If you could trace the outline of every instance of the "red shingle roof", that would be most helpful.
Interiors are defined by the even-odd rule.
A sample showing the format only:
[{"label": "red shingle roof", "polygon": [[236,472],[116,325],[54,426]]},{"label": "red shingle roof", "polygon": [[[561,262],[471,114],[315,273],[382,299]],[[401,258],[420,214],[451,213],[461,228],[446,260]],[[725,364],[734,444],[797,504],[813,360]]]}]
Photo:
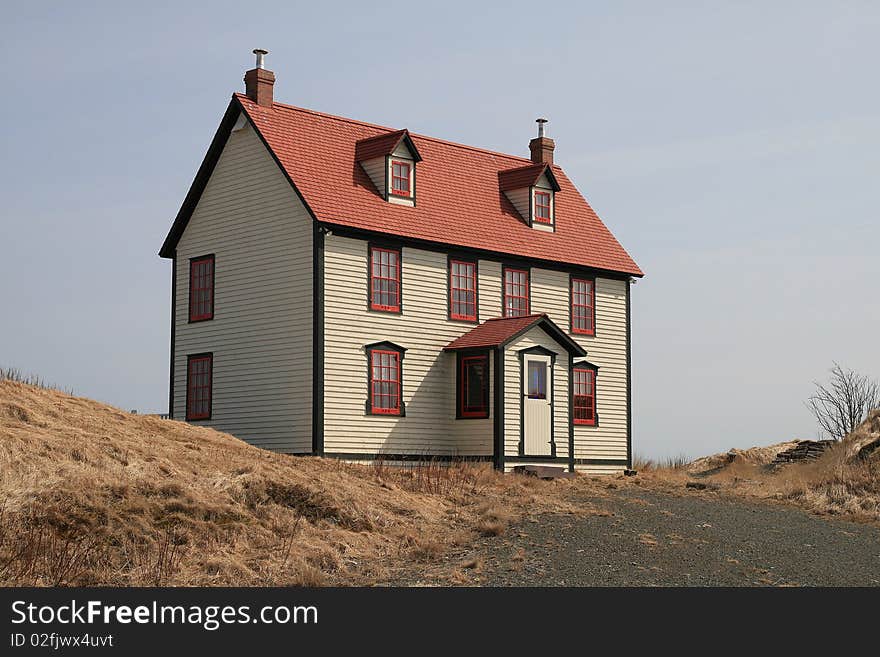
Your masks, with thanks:
[{"label": "red shingle roof", "polygon": [[[388,134],[384,134],[359,140],[356,145],[355,152],[355,158],[359,163],[373,158],[391,154],[397,147],[402,140],[409,138],[409,134],[407,130],[399,130]],[[416,161],[420,161],[416,152]]]},{"label": "red shingle roof", "polygon": [[586,354],[582,347],[574,341],[551,320],[546,313],[542,313],[513,318],[492,318],[475,327],[444,347],[444,351],[453,351],[467,349],[496,347],[504,344],[534,326],[541,325],[547,333],[553,337],[568,350],[576,355],[581,356]]},{"label": "red shingle roof", "polygon": [[497,252],[513,256],[546,260],[641,276],[642,272],[558,166],[551,169],[561,189],[556,193],[556,232],[537,231],[527,226],[499,188],[499,172],[533,165],[530,160],[413,134],[408,134],[423,159],[417,166],[416,207],[390,204],[381,199],[364,170],[356,162],[356,148],[359,141],[379,136],[398,139],[400,131],[277,103],[271,108],[259,106],[243,94],[234,95],[304,198],[317,219],[326,223],[445,244]]},{"label": "red shingle roof", "polygon": [[546,314],[535,314],[512,318],[492,318],[477,326],[447,345],[444,349],[449,350],[498,346],[522,330],[538,322]]},{"label": "red shingle roof", "polygon": [[[500,171],[498,174],[500,189],[505,191],[533,186],[538,180],[543,173],[551,168],[546,164],[534,164],[526,166]],[[552,183],[556,183],[551,169],[548,176]]]}]

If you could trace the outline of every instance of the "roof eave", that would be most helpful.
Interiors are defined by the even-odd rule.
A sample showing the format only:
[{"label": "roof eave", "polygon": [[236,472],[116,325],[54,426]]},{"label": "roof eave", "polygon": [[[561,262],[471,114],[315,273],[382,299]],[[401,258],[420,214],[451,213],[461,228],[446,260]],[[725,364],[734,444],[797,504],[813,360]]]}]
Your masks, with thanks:
[{"label": "roof eave", "polygon": [[239,113],[245,111],[234,94],[231,100],[186,196],[160,249],[158,255],[164,258],[174,258],[177,244],[193,212],[225,146]]}]

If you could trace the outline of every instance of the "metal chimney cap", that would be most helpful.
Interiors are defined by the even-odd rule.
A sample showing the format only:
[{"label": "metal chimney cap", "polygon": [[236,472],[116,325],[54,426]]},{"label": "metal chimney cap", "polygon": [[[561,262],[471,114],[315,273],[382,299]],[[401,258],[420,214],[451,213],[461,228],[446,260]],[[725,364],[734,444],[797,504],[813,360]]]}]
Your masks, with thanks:
[{"label": "metal chimney cap", "polygon": [[264,56],[268,54],[268,50],[258,48],[252,51],[256,56],[256,68],[260,69],[264,69]]},{"label": "metal chimney cap", "polygon": [[545,129],[545,124],[548,123],[548,119],[540,117],[535,120],[538,125],[538,138],[544,137]]}]

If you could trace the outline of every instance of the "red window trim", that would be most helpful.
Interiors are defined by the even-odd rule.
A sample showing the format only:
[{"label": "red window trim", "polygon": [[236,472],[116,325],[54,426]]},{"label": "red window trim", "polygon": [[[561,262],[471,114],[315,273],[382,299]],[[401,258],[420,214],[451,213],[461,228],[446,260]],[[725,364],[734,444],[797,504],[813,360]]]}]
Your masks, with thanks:
[{"label": "red window trim", "polygon": [[[401,415],[402,382],[401,379],[401,354],[397,351],[385,349],[371,349],[369,352],[369,389],[370,413],[381,415]],[[375,371],[374,358],[377,356],[388,355],[393,356],[396,367],[396,381],[392,379],[377,379],[374,377]],[[374,402],[376,397],[375,384],[387,383],[389,382],[396,383],[396,395],[392,394],[391,396],[396,398],[397,403],[395,407],[377,407]]]},{"label": "red window trim", "polygon": [[[473,261],[454,259],[449,259],[449,315],[451,319],[467,321],[477,321],[478,317],[477,263]],[[455,312],[455,291],[466,291],[466,288],[456,287],[455,282],[454,265],[466,266],[471,268],[472,272],[470,276],[459,276],[459,278],[471,278],[473,283],[472,289],[474,297],[473,310],[473,315],[468,315],[460,314]]]},{"label": "red window trim", "polygon": [[[213,319],[214,311],[215,256],[212,254],[190,259],[189,299],[189,321],[193,322],[209,320]],[[208,300],[203,304],[205,307],[203,312],[199,313],[199,301],[195,292],[208,291]],[[197,273],[205,263],[210,263],[209,278],[210,285],[204,284],[205,275]]]},{"label": "red window trim", "polygon": [[[400,313],[401,308],[401,294],[402,290],[401,281],[401,250],[392,248],[374,246],[370,246],[368,262],[368,282],[369,308],[376,311]],[[394,275],[389,277],[376,276],[374,272],[374,266],[373,259],[375,253],[384,253],[395,253],[395,266],[393,272],[388,273]],[[381,280],[390,280],[396,282],[396,299],[397,303],[393,305],[381,304],[375,302],[376,295],[379,293],[376,283]],[[380,262],[380,275],[382,266]]]},{"label": "red window trim", "polygon": [[[459,373],[459,379],[458,418],[489,418],[488,394],[489,384],[489,371],[488,356],[484,354],[475,356],[464,356],[460,358]],[[482,362],[485,374],[484,381],[484,387],[481,391],[481,406],[478,408],[469,408],[466,406],[467,394],[466,386],[467,382],[466,372],[468,364],[475,361]]]},{"label": "red window trim", "polygon": [[[210,419],[212,414],[213,363],[213,353],[189,355],[187,359],[186,402],[186,409],[185,418],[187,421],[194,420],[201,420]],[[194,394],[195,388],[193,378],[193,368],[194,364],[203,363],[207,363],[207,385],[199,386],[199,389],[206,389],[207,396],[206,398],[207,410],[196,414],[192,411],[195,398]]]},{"label": "red window trim", "polygon": [[[522,269],[510,268],[504,267],[502,273],[502,285],[503,307],[502,309],[504,317],[520,317],[530,314],[530,273],[529,269]],[[507,273],[521,273],[525,275],[525,281],[524,286],[525,288],[524,295],[516,295],[508,294]],[[514,315],[508,314],[508,299],[512,298],[519,299],[525,299],[525,311],[519,315]]]},{"label": "red window trim", "polygon": [[[412,165],[408,162],[396,160],[391,160],[391,186],[390,190],[393,195],[408,197],[412,196]],[[396,180],[406,181],[406,191],[396,189],[394,184]],[[394,173],[394,169],[395,165],[401,167],[401,175],[397,177]],[[403,168],[406,167],[406,172],[403,176]]]},{"label": "red window trim", "polygon": [[[572,388],[573,392],[572,399],[573,409],[572,416],[574,425],[592,426],[596,426],[596,370],[585,367],[574,367],[572,371]],[[576,385],[577,372],[583,372],[589,374],[589,380],[592,386],[592,395],[578,395]],[[591,397],[591,404],[592,418],[576,418],[578,407],[577,403],[578,397]],[[589,408],[587,405],[582,408]]]},{"label": "red window trim", "polygon": [[[533,218],[534,222],[546,225],[552,225],[553,221],[551,203],[551,196],[549,192],[539,191],[534,191],[534,198],[535,210]],[[540,217],[538,211],[538,207],[546,208],[547,212],[547,218]],[[542,200],[546,199],[546,203],[539,203],[539,198]]]},{"label": "red window trim", "polygon": [[[595,281],[590,279],[576,278],[572,276],[570,286],[570,303],[571,331],[576,334],[591,335],[595,335]],[[589,294],[591,305],[575,303],[575,283],[586,283],[589,287]],[[589,308],[590,316],[589,328],[583,328],[577,327],[576,318],[576,308]]]}]

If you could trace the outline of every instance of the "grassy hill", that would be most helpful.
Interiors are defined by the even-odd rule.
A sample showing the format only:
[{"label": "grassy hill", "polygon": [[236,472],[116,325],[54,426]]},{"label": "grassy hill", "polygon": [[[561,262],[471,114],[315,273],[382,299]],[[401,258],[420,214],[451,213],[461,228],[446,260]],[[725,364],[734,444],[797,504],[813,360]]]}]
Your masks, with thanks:
[{"label": "grassy hill", "polygon": [[681,486],[696,479],[716,491],[791,503],[822,515],[840,515],[857,521],[880,522],[880,408],[871,412],[855,431],[814,460],[778,466],[773,463],[778,454],[798,445],[796,441],[718,454],[701,458],[689,463],[683,461],[672,467],[658,467],[650,463],[641,464],[642,476],[646,484]]},{"label": "grassy hill", "polygon": [[464,465],[405,468],[349,465],[330,459],[285,456],[257,449],[229,435],[175,421],[131,414],[94,401],[14,381],[0,382],[0,585],[292,585],[359,584],[385,581],[396,566],[416,560],[435,560],[481,534],[500,534],[508,521],[527,511],[570,510],[553,489],[569,484],[498,475],[485,466]]}]

